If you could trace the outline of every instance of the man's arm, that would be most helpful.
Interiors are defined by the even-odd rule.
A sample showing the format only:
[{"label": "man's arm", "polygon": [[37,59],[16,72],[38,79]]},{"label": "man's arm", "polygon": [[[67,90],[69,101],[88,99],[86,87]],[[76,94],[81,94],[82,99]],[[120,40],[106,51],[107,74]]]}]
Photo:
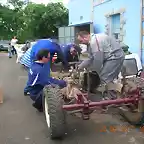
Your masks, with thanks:
[{"label": "man's arm", "polygon": [[[50,76],[49,78],[42,78],[42,79],[44,79],[44,81],[42,81],[42,84],[44,87],[45,85],[52,85],[54,84],[60,86],[60,87],[65,87],[66,86],[66,82],[64,80],[58,80],[59,79],[51,78]],[[42,77],[42,75],[39,75],[39,77]],[[41,78],[40,79],[41,79]]]},{"label": "man's arm", "polygon": [[86,60],[84,60],[79,66],[80,71],[81,70],[85,68],[88,68],[93,62],[94,58],[92,53],[91,52],[91,45],[88,45],[87,47],[88,57],[87,56]]},{"label": "man's arm", "polygon": [[[33,81],[31,82],[31,86],[38,85],[42,85],[44,88],[44,86],[53,84],[58,85],[61,87],[65,87],[66,86],[66,82],[62,80],[59,80],[49,77],[46,78],[43,74],[42,72],[41,74],[41,70],[40,72],[36,72],[32,74],[33,78],[32,77]],[[30,68],[30,72],[31,74],[31,70]]]},{"label": "man's arm", "polygon": [[58,85],[61,87],[66,87],[66,82],[64,80],[60,80],[53,78],[49,77],[48,82],[49,84],[53,84]]},{"label": "man's arm", "polygon": [[90,55],[87,60],[84,60],[79,66],[80,71],[81,70],[85,68],[87,68],[92,64],[94,57],[93,59],[93,55]]}]

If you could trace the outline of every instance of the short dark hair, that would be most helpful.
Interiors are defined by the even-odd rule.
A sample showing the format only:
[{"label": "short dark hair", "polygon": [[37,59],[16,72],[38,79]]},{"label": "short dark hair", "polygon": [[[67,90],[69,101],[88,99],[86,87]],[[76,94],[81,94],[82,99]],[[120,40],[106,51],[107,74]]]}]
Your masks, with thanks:
[{"label": "short dark hair", "polygon": [[43,57],[47,58],[49,53],[49,50],[47,49],[43,49],[39,50],[36,56],[37,60],[42,60]]},{"label": "short dark hair", "polygon": [[79,45],[74,45],[74,47],[80,56],[82,50]]},{"label": "short dark hair", "polygon": [[80,31],[77,35],[77,36],[81,36],[81,37],[85,35],[89,35],[90,33],[86,31]]}]

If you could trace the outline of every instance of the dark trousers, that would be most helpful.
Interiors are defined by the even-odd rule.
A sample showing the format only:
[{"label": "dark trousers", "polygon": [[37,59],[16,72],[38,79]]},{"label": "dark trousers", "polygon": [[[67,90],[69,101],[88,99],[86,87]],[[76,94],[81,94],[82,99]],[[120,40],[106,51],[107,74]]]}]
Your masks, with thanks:
[{"label": "dark trousers", "polygon": [[84,90],[88,90],[88,85],[90,89],[90,92],[93,92],[100,84],[100,78],[98,74],[96,73],[98,72],[93,71],[91,72],[89,72],[89,81],[88,78],[88,73],[86,73],[84,74],[84,78],[83,85],[82,86]]},{"label": "dark trousers", "polygon": [[17,54],[16,50],[14,46],[12,46],[12,54],[15,55]]},{"label": "dark trousers", "polygon": [[42,109],[43,107],[42,102],[43,96],[43,92],[42,90],[39,94],[35,95],[30,95],[30,97],[34,102],[33,106],[34,105],[37,109]]}]

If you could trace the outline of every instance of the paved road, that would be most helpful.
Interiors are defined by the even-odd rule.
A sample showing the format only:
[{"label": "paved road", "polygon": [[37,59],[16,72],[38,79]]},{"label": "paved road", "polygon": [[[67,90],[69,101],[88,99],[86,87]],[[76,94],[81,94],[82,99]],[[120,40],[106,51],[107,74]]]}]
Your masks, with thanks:
[{"label": "paved road", "polygon": [[[69,116],[67,120],[68,122],[68,128],[66,137],[64,140],[56,141],[51,141],[49,137],[49,133],[45,121],[43,113],[38,113],[31,105],[31,100],[27,97],[23,97],[23,88],[25,84],[26,78],[26,73],[21,70],[20,69],[19,65],[15,63],[15,58],[11,59],[1,54],[0,55],[0,84],[2,85],[4,92],[4,103],[0,105],[0,144],[129,144],[127,143],[136,144],[144,144],[144,133],[139,132],[135,129],[131,130],[128,132],[124,132],[124,130],[118,130],[118,126],[125,128],[122,125],[126,124],[126,122],[121,121],[119,116],[103,115],[93,114],[91,121],[83,121],[79,118],[71,117]],[[109,127],[113,125],[117,125],[117,132],[111,132]],[[102,132],[100,131],[106,126],[108,131]]]}]

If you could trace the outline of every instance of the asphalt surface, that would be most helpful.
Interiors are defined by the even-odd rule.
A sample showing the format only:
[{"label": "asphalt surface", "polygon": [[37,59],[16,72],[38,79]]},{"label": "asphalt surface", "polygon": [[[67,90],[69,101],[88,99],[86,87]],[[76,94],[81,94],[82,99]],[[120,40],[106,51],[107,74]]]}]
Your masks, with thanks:
[{"label": "asphalt surface", "polygon": [[[26,74],[15,61],[15,58],[10,59],[4,54],[0,54],[0,85],[2,86],[4,93],[4,103],[0,105],[0,144],[129,144],[127,143],[136,144],[144,144],[144,134],[138,130],[134,128],[128,131],[124,129],[129,127],[124,125],[127,124],[121,117],[115,114],[114,115],[98,114],[93,114],[90,121],[84,121],[77,117],[71,116],[67,116],[67,132],[65,138],[66,139],[54,141],[50,140],[49,135],[49,131],[47,127],[43,113],[38,112],[31,106],[32,102],[29,97],[23,97],[23,89],[27,78]],[[114,132],[109,128],[114,126],[115,125],[116,131]]]}]

